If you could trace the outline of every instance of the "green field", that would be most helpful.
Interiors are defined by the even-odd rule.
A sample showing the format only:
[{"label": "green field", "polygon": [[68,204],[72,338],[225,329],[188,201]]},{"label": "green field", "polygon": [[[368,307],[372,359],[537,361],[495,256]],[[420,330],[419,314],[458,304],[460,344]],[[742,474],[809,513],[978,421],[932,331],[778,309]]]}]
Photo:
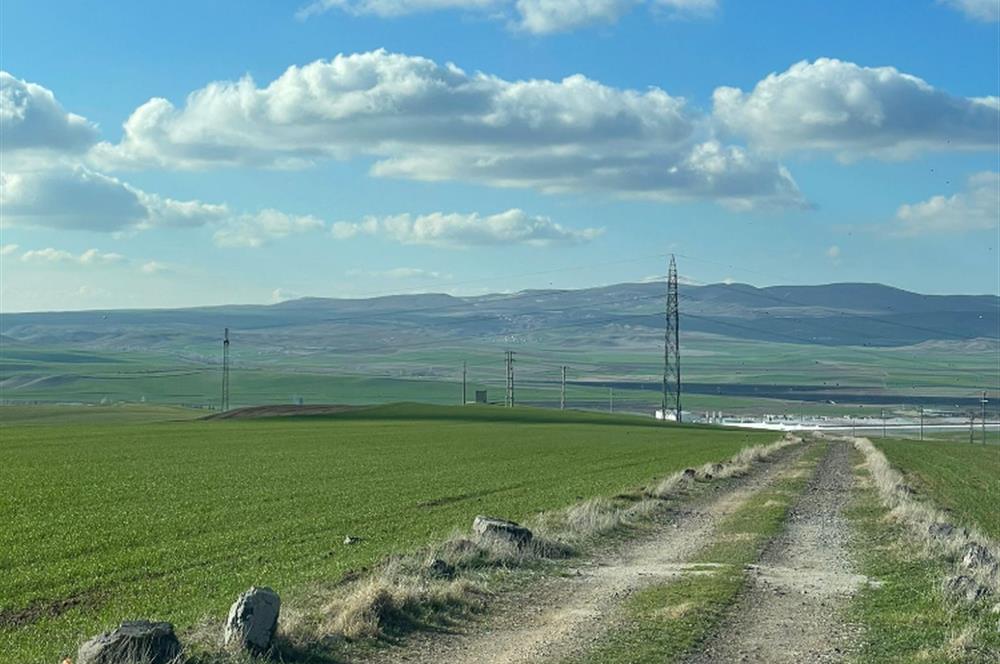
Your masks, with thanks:
[{"label": "green field", "polygon": [[[394,552],[413,549],[469,525],[476,513],[492,513],[517,519],[593,496],[610,494],[686,467],[730,456],[743,445],[771,441],[775,434],[657,426],[647,419],[516,409],[389,406],[332,418],[132,423],[7,424],[0,432],[0,521],[0,661],[21,664],[51,661],[74,650],[79,640],[123,619],[141,617],[171,620],[183,629],[206,615],[220,620],[236,594],[252,584],[269,584],[289,599],[314,580],[334,580]],[[363,538],[357,545],[342,545],[346,534]]]},{"label": "green field", "polygon": [[960,522],[975,525],[992,538],[1000,540],[1000,510],[997,506],[997,500],[1000,495],[1000,446],[932,441],[874,439],[874,443],[884,452],[891,465],[903,472],[916,487],[926,493],[935,503],[955,513]]}]

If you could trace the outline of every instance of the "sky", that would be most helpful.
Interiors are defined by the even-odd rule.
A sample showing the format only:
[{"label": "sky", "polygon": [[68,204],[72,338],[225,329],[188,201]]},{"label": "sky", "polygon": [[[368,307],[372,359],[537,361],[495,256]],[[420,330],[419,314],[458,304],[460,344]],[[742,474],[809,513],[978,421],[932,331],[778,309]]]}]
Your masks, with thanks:
[{"label": "sky", "polygon": [[737,0],[338,0],[44,3],[5,0],[0,15],[0,311],[147,308],[277,302],[302,296],[353,297],[416,292],[475,294],[538,288],[575,288],[663,278],[671,252],[686,283],[744,282],[757,285],[877,282],[924,293],[1000,293],[1000,0],[927,0],[748,2]]}]

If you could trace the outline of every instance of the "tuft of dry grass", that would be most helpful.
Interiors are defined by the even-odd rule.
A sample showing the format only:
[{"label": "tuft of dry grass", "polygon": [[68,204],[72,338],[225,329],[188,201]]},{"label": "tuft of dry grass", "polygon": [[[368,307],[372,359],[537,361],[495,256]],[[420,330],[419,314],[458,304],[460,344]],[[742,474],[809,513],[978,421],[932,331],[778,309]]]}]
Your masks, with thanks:
[{"label": "tuft of dry grass", "polygon": [[912,488],[907,485],[902,474],[891,466],[883,453],[867,438],[854,438],[854,445],[863,455],[873,483],[883,503],[889,510],[888,518],[906,525],[929,554],[953,563],[957,573],[971,577],[995,596],[1000,589],[1000,573],[996,565],[966,567],[961,564],[962,557],[974,544],[985,548],[995,560],[1000,560],[1000,546],[975,528],[953,523],[953,518],[927,501],[919,500]]}]

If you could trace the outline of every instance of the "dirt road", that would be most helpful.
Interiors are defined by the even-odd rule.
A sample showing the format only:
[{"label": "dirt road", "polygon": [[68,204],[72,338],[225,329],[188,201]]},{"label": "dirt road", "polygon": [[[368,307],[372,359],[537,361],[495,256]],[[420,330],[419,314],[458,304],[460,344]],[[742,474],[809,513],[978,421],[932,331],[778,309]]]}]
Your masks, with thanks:
[{"label": "dirt road", "polygon": [[785,455],[779,460],[759,467],[748,477],[699,501],[658,526],[654,534],[640,542],[622,546],[619,551],[601,554],[580,563],[569,576],[544,579],[527,591],[511,594],[486,620],[463,633],[438,634],[417,636],[406,647],[390,649],[384,661],[401,662],[449,662],[455,664],[513,664],[523,662],[558,661],[586,653],[606,630],[613,627],[617,608],[628,595],[653,583],[661,583],[685,571],[685,561],[712,541],[717,524],[755,494],[789,471],[802,448]]},{"label": "dirt road", "polygon": [[823,663],[843,661],[860,629],[845,622],[843,610],[852,595],[866,580],[853,573],[847,543],[849,530],[843,513],[850,496],[852,481],[849,442],[834,441],[804,492],[793,506],[785,531],[768,546],[759,564],[752,569],[751,586],[731,610],[729,617],[696,655],[686,660],[691,664],[730,662],[764,663],[801,662]]}]

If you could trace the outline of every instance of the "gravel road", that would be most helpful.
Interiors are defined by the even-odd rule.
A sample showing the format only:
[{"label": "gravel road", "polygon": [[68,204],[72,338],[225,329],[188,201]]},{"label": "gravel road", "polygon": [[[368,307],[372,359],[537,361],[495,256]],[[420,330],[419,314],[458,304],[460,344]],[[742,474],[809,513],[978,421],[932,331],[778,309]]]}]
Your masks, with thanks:
[{"label": "gravel road", "polygon": [[848,656],[861,628],[845,621],[844,610],[852,594],[867,581],[854,572],[848,550],[849,529],[843,512],[849,500],[853,478],[849,442],[833,441],[805,490],[793,506],[785,531],[768,546],[759,564],[751,568],[751,584],[731,610],[730,616],[698,652],[687,660],[691,664],[734,662],[759,663],[809,662],[814,663],[840,662]]},{"label": "gravel road", "polygon": [[505,594],[486,618],[461,632],[420,634],[410,638],[405,646],[388,648],[375,661],[469,664],[509,664],[569,659],[589,651],[606,631],[615,625],[616,610],[629,595],[653,583],[659,583],[685,572],[685,561],[712,541],[717,524],[756,493],[769,486],[785,473],[793,472],[792,464],[802,454],[802,447],[781,455],[775,462],[759,466],[747,477],[730,484],[714,487],[711,494],[681,508],[657,526],[653,534],[579,561],[567,576],[541,578],[527,590]]}]

